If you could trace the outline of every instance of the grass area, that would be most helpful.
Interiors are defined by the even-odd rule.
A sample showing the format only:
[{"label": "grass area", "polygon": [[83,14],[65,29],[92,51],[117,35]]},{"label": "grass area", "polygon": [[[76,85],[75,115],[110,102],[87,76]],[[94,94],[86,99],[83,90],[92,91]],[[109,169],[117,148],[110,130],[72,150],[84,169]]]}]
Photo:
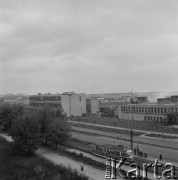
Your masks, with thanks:
[{"label": "grass area", "polygon": [[0,179],[3,180],[87,180],[89,179],[85,176],[80,174],[75,170],[61,166],[55,165],[49,161],[41,157],[33,155],[33,156],[22,155],[16,154],[13,151],[12,144],[8,142],[4,139],[0,137]]},{"label": "grass area", "polygon": [[157,134],[149,133],[151,134],[147,134],[144,136],[153,137],[162,138],[173,139],[177,139],[177,137],[175,136],[171,136],[165,135]]},{"label": "grass area", "polygon": [[84,156],[83,153],[79,153],[79,154],[75,152],[70,152],[65,150],[61,150],[57,152],[58,154],[67,156],[68,157],[69,157],[74,160],[82,162],[85,164],[87,164],[100,169],[105,169],[105,164],[100,162],[96,161],[93,159],[89,157]]},{"label": "grass area", "polygon": [[[143,130],[150,131],[160,132],[164,131],[165,133],[178,134],[178,128],[166,127],[168,126],[163,127],[163,125],[157,122],[139,121],[133,120],[135,121],[130,121],[130,128],[131,128],[139,130]],[[83,122],[99,124],[118,127],[128,128],[128,120],[124,120],[113,118],[104,118],[86,117],[81,117],[77,118],[73,118],[72,120],[74,121]]]},{"label": "grass area", "polygon": [[[105,127],[100,127],[87,124],[78,124],[74,123],[72,124],[73,126],[82,127],[89,128],[97,130],[106,131],[115,132],[119,134],[123,134],[131,136],[130,135],[130,131],[127,130],[113,129]],[[139,136],[145,133],[133,131],[133,136]]]}]

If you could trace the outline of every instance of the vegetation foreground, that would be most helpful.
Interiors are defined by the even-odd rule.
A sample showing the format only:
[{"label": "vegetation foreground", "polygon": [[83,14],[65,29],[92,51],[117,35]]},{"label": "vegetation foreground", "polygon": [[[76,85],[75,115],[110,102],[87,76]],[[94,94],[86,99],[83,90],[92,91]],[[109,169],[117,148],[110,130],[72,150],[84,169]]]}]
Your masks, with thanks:
[{"label": "vegetation foreground", "polygon": [[8,142],[4,139],[0,137],[0,180],[86,180],[89,178],[77,172],[79,171],[74,170],[69,167],[55,165],[49,161],[43,158],[36,155],[35,153],[41,145],[46,145],[53,144],[56,149],[66,143],[71,137],[70,130],[71,129],[66,117],[62,109],[53,109],[48,107],[31,109],[20,105],[4,104],[0,106],[0,130],[4,132],[12,137],[13,142]]},{"label": "vegetation foreground", "polygon": [[36,155],[30,155],[32,156],[26,155],[18,154],[14,152],[12,147],[13,145],[2,138],[0,138],[0,180],[89,180],[86,176],[79,174],[77,170],[74,170],[70,168],[67,168],[61,165],[62,166],[55,165],[43,158]]}]

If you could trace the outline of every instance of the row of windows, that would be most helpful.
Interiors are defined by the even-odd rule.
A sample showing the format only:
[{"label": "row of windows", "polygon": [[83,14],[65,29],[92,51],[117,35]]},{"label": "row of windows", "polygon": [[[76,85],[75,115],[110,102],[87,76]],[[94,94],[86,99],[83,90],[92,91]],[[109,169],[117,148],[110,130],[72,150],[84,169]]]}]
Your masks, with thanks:
[{"label": "row of windows", "polygon": [[31,106],[42,107],[46,107],[51,106],[49,107],[57,108],[61,107],[61,104],[55,103],[30,103]]},{"label": "row of windows", "polygon": [[[42,101],[61,101],[61,96],[53,96],[49,95],[51,96],[29,96],[29,100]],[[80,97],[79,95],[79,101],[83,100],[82,99],[81,95]]]},{"label": "row of windows", "polygon": [[96,146],[96,150],[99,151],[106,152],[104,153],[116,155],[123,157],[128,157],[127,153],[118,151],[111,149],[106,148],[98,146]]},{"label": "row of windows", "polygon": [[61,96],[29,96],[29,100],[43,101],[61,101]]},{"label": "row of windows", "polygon": [[[146,113],[156,113],[160,114],[158,113],[163,114],[168,113],[168,108],[166,107],[137,107],[125,106],[121,106],[121,111],[124,112],[131,112]],[[178,112],[178,108],[176,106],[175,108],[171,108],[171,111],[176,113]]]},{"label": "row of windows", "polygon": [[164,118],[162,117],[156,116],[158,117],[154,116],[144,116],[144,120],[151,121],[155,121],[160,122],[164,121]]}]

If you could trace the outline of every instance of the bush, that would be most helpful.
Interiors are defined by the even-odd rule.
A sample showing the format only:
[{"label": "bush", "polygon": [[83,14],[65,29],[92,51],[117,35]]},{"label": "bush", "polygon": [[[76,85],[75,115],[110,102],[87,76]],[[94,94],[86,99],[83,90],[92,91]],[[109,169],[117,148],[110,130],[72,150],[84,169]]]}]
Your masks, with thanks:
[{"label": "bush", "polygon": [[0,179],[7,180],[19,180],[23,179],[28,180],[54,180],[54,179],[58,180],[62,179],[63,180],[89,180],[86,176],[79,174],[78,171],[62,166],[55,165],[50,162],[47,160],[41,157],[35,156],[30,156],[15,154],[14,155],[13,150],[11,147],[12,144],[7,142],[2,138],[0,138],[0,155],[1,153],[0,160]]},{"label": "bush", "polygon": [[16,151],[29,154],[33,154],[38,148],[38,147],[40,140],[40,127],[39,123],[36,119],[34,115],[27,116],[27,115],[17,119],[14,123],[11,129],[10,134],[11,135],[14,142],[14,147]]}]

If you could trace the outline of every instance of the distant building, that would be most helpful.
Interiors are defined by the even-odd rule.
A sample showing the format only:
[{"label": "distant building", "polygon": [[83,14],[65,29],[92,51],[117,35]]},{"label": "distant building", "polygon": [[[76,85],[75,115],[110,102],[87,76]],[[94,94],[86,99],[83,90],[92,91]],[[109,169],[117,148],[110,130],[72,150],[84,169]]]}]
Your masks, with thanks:
[{"label": "distant building", "polygon": [[174,95],[174,96],[163,98],[158,98],[157,101],[158,104],[174,104],[178,103],[178,95]]},{"label": "distant building", "polygon": [[0,104],[4,103],[4,98],[2,97],[0,97]]},{"label": "distant building", "polygon": [[143,103],[148,103],[148,98],[146,97],[133,97],[135,98],[131,98],[130,101],[132,103],[138,104]]},{"label": "distant building", "polygon": [[55,108],[62,108],[67,115],[68,116],[81,116],[85,114],[86,114],[86,96],[84,93],[78,94],[77,94],[73,92],[66,92],[62,94],[46,94],[30,95],[29,98],[29,102],[30,106],[42,107],[49,106]]},{"label": "distant building", "polygon": [[170,98],[158,98],[157,101],[158,104],[168,104],[172,103],[172,99]]},{"label": "distant building", "polygon": [[172,103],[178,103],[178,95],[173,95],[175,96],[171,96]]},{"label": "distant building", "polygon": [[98,115],[100,111],[99,108],[99,100],[97,99],[87,98],[86,101],[86,115],[89,116],[93,116]]},{"label": "distant building", "polygon": [[2,96],[0,99],[0,102],[3,103],[15,104],[19,104],[28,105],[29,103],[29,97],[24,95],[4,95],[6,96]]}]

